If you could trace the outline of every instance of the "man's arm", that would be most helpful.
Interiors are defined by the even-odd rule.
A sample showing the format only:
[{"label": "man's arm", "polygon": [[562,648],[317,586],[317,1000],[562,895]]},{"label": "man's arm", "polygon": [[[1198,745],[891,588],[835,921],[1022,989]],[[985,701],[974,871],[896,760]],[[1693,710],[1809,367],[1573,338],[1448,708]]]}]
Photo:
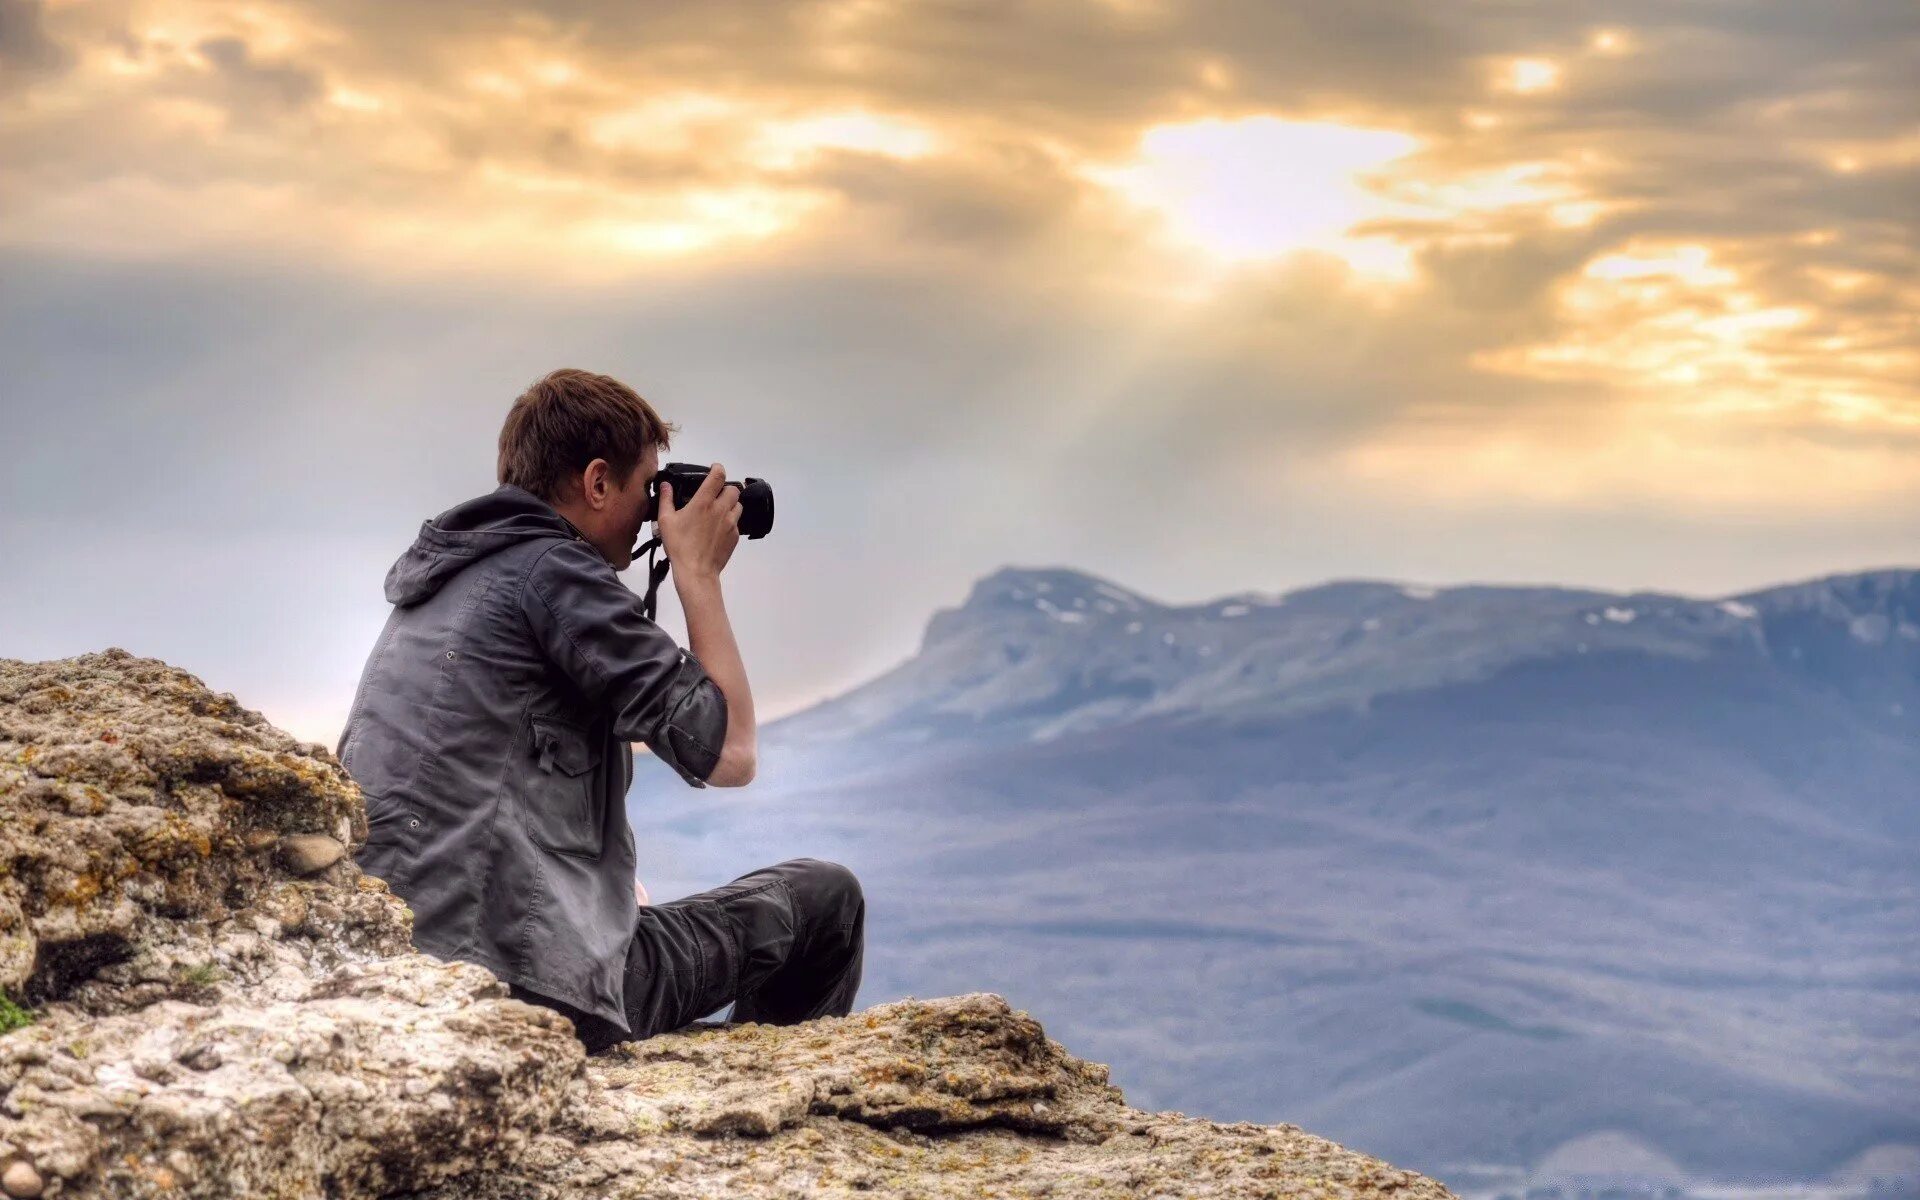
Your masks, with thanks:
[{"label": "man's arm", "polygon": [[726,733],[718,764],[706,780],[710,785],[727,787],[747,785],[754,777],[757,765],[757,731],[753,702],[742,660],[724,603],[719,576],[686,572],[676,561],[673,572],[677,592],[686,620],[690,648],[727,700]]},{"label": "man's arm", "polygon": [[682,509],[674,506],[671,482],[661,481],[657,521],[687,624],[690,649],[726,700],[726,728],[718,762],[706,782],[719,786],[741,786],[753,780],[757,765],[757,723],[746,673],[724,604],[719,577],[739,540],[740,488],[726,489],[723,464],[713,463],[699,488]]},{"label": "man's arm", "polygon": [[590,703],[606,705],[612,711],[614,732],[624,740],[643,742],[692,786],[701,787],[720,764],[719,755],[728,738],[727,700],[696,655],[681,649],[671,636],[643,614],[639,597],[621,584],[605,559],[584,541],[556,542],[531,568],[521,599],[523,611],[534,636],[552,664],[567,676]]}]

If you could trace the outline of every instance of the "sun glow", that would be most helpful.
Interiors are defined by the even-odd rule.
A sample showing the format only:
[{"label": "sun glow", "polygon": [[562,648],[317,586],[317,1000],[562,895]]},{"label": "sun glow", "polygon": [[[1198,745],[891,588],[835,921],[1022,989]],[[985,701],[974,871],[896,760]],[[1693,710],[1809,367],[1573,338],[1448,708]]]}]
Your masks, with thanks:
[{"label": "sun glow", "polygon": [[788,168],[807,162],[823,151],[840,150],[901,159],[916,159],[934,151],[939,140],[931,130],[911,122],[857,110],[816,114],[792,120],[763,123],[754,141],[755,160],[769,167]]},{"label": "sun glow", "polygon": [[1507,63],[1497,81],[1498,88],[1517,94],[1526,95],[1548,91],[1558,87],[1561,82],[1562,70],[1559,64],[1550,59],[1538,58],[1518,58]]},{"label": "sun glow", "polygon": [[1333,255],[1361,278],[1402,283],[1415,277],[1416,254],[1426,245],[1507,244],[1521,227],[1577,228],[1592,225],[1608,207],[1588,191],[1577,164],[1549,159],[1456,167],[1425,159],[1426,143],[1409,133],[1324,122],[1301,122],[1265,116],[1235,120],[1215,119],[1154,127],[1143,133],[1132,161],[1083,168],[1083,173],[1159,219],[1167,233],[1225,265],[1274,259],[1304,250]]},{"label": "sun glow", "polygon": [[1625,30],[1614,28],[1602,28],[1593,31],[1589,36],[1588,43],[1589,48],[1598,54],[1610,56],[1619,56],[1631,53],[1633,49],[1631,38]]},{"label": "sun glow", "polygon": [[824,202],[823,198],[778,188],[742,187],[678,193],[632,218],[592,221],[577,231],[587,244],[606,244],[633,255],[665,257],[699,253],[725,244],[768,238],[793,227]]},{"label": "sun glow", "polygon": [[1160,214],[1175,235],[1226,261],[1258,260],[1310,249],[1335,254],[1361,273],[1400,276],[1406,272],[1406,253],[1387,239],[1353,237],[1354,226],[1388,211],[1386,202],[1361,182],[1361,176],[1417,149],[1419,140],[1403,132],[1262,116],[1233,120],[1214,119],[1151,128],[1141,137],[1135,159],[1122,165],[1089,167],[1085,174],[1143,208]]}]

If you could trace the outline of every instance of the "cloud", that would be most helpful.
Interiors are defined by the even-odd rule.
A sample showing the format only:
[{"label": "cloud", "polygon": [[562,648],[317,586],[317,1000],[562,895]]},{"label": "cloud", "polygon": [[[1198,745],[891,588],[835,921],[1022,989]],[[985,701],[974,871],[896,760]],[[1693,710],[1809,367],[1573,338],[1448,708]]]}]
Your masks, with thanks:
[{"label": "cloud", "polygon": [[[105,549],[136,522],[172,547],[232,535],[307,570],[321,529],[348,539],[334,557],[377,563],[417,519],[486,484],[493,422],[525,381],[562,362],[627,376],[689,427],[687,448],[774,479],[796,524],[757,561],[814,581],[787,597],[811,625],[767,613],[761,635],[792,644],[787,687],[811,689],[853,643],[873,666],[917,635],[920,616],[1002,561],[1074,561],[1172,597],[1284,585],[1338,572],[1734,586],[1920,549],[1915,198],[1920,188],[1914,93],[1920,26],[1909,3],[1675,4],[1472,6],[1212,2],[925,6],[870,1],[397,5],[361,0],[125,0],[47,8],[0,0],[0,156],[0,344],[9,432],[44,450],[0,482],[8,535],[45,550],[50,528]],[[66,485],[74,456],[112,469],[114,488]],[[892,615],[838,616],[848,588]]]},{"label": "cloud", "polygon": [[44,26],[43,7],[39,0],[0,0],[0,85],[10,85],[20,79],[55,74],[65,70],[72,61],[71,52],[47,35]]},{"label": "cloud", "polygon": [[232,88],[232,107],[240,113],[262,104],[285,109],[298,109],[318,97],[324,90],[323,82],[317,73],[289,65],[258,62],[244,39],[234,35],[206,38],[195,45],[194,52]]},{"label": "cloud", "polygon": [[[350,3],[232,7],[195,0],[153,0],[98,12],[62,10],[62,35],[81,51],[71,76],[38,85],[61,102],[22,113],[3,134],[24,170],[5,187],[12,245],[92,257],[209,256],[491,280],[497,288],[602,284],[730,261],[804,261],[830,241],[869,269],[913,271],[979,254],[1014,260],[1089,306],[1122,287],[1144,304],[1191,297],[1198,289],[1245,295],[1267,260],[1313,251],[1418,293],[1394,313],[1456,337],[1463,310],[1490,322],[1509,345],[1461,344],[1456,368],[1565,383],[1578,359],[1627,391],[1671,382],[1657,366],[1701,344],[1644,284],[1597,277],[1593,266],[1643,245],[1701,248],[1727,267],[1729,294],[1689,297],[1708,337],[1792,308],[1806,319],[1741,341],[1755,389],[1787,377],[1822,388],[1812,350],[1861,354],[1834,408],[1898,423],[1913,403],[1893,342],[1916,256],[1910,212],[1919,160],[1909,83],[1920,37],[1909,9],[1871,2],[1814,17],[1788,2],[1717,9],[1634,3],[1595,25],[1578,6],[1458,13],[1388,4],[1292,7],[1219,3],[932,11],[864,0],[779,7],[717,3],[692,13],[609,5],[463,6],[449,13]],[[1225,319],[1272,325],[1259,311]]]}]

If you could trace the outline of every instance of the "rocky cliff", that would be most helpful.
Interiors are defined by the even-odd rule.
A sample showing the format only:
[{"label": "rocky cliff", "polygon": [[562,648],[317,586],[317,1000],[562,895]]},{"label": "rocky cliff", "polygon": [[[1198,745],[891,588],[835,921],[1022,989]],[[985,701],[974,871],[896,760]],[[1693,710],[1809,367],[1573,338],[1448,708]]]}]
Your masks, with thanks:
[{"label": "rocky cliff", "polygon": [[896,1003],[797,1027],[701,1027],[585,1057],[564,1018],[517,1001],[484,969],[411,952],[408,910],[350,857],[365,832],[360,796],[335,759],[165,663],[110,651],[65,661],[0,663],[0,1186],[5,1196],[534,1198],[851,1195],[1448,1197],[1444,1187],[1286,1125],[1222,1124],[1128,1109],[1102,1066],[1071,1057],[1031,1019],[990,994]]}]

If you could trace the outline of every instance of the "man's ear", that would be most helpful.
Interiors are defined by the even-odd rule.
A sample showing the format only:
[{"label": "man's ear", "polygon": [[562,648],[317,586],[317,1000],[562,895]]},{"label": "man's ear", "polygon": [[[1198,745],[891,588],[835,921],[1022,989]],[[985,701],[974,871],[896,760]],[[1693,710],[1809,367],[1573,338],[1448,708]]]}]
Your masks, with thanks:
[{"label": "man's ear", "polygon": [[606,459],[596,458],[589,463],[583,473],[583,501],[591,508],[597,511],[606,505],[609,492],[610,467]]}]

